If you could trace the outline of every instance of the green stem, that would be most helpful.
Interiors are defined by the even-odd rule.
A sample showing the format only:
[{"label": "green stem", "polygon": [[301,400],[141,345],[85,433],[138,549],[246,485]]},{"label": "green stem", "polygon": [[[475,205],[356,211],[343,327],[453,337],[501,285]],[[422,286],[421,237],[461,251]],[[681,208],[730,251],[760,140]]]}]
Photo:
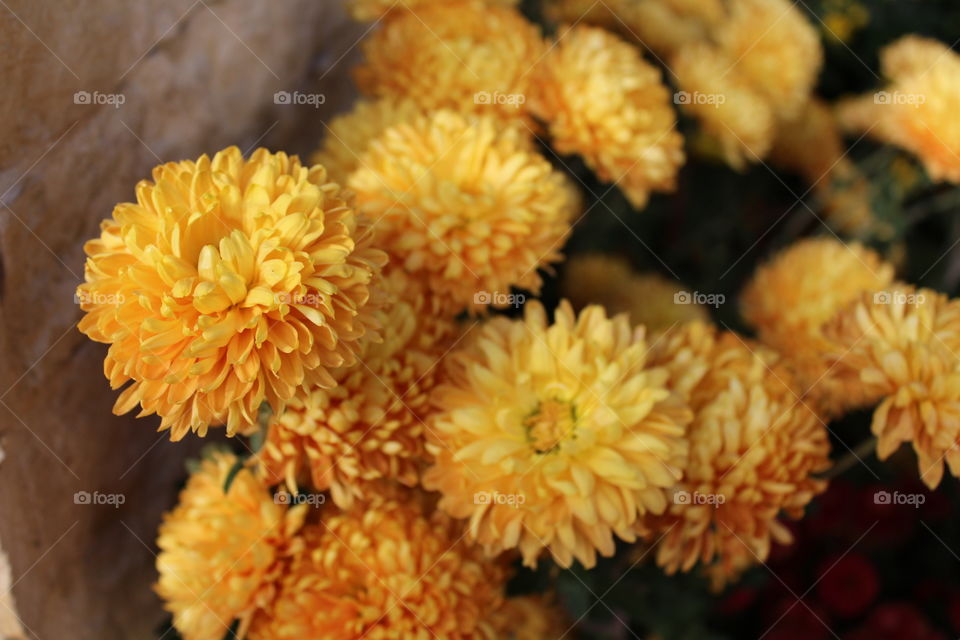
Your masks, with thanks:
[{"label": "green stem", "polygon": [[874,453],[877,441],[876,437],[871,436],[857,445],[854,449],[850,450],[839,459],[833,467],[820,475],[821,479],[831,480],[838,477],[858,463],[862,463],[864,458],[870,457]]}]

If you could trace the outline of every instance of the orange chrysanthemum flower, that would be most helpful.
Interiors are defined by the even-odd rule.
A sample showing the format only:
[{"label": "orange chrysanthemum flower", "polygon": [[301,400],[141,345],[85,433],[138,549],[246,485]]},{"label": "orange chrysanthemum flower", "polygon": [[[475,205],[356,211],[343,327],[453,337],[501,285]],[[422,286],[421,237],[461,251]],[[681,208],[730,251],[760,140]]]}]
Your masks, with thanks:
[{"label": "orange chrysanthemum flower", "polygon": [[506,571],[503,563],[484,558],[480,549],[466,544],[460,524],[429,508],[425,498],[415,493],[384,488],[377,496],[349,511],[330,510],[319,524],[306,527],[307,550],[288,574],[272,608],[254,621],[248,640],[299,640],[312,638],[390,640],[458,640],[470,638],[493,640],[496,636],[489,617],[502,605]]},{"label": "orange chrysanthemum flower", "polygon": [[794,370],[801,386],[827,414],[838,415],[849,409],[869,404],[871,398],[860,384],[840,375],[825,358],[832,348],[821,332],[821,326],[849,303],[865,292],[883,289],[893,281],[894,269],[876,253],[856,243],[846,244],[831,237],[802,240],[795,244],[758,269],[742,294],[741,307],[746,321],[757,329],[760,339],[783,355]]},{"label": "orange chrysanthemum flower", "polygon": [[614,551],[614,535],[633,541],[633,525],[643,512],[661,513],[666,507],[666,489],[677,481],[686,456],[685,428],[690,411],[665,388],[667,371],[646,366],[647,345],[642,328],[632,330],[625,315],[609,320],[600,307],[589,307],[576,318],[568,302],[561,303],[551,326],[540,303],[530,302],[522,321],[496,317],[472,333],[467,345],[448,356],[445,381],[436,389],[428,437],[436,463],[424,474],[424,487],[443,493],[439,507],[456,518],[469,518],[468,537],[481,543],[490,555],[517,547],[530,567],[546,547],[561,566],[570,566],[575,557],[587,568],[594,566],[597,552],[609,557]]},{"label": "orange chrysanthemum flower", "polygon": [[798,519],[809,501],[827,485],[813,476],[829,467],[827,430],[817,416],[798,399],[788,371],[776,363],[776,356],[758,345],[747,345],[737,335],[694,322],[655,344],[653,362],[671,369],[671,385],[688,398],[695,415],[689,432],[690,454],[682,481],[676,485],[672,502],[664,516],[645,517],[638,528],[660,540],[656,560],[668,572],[687,571],[700,561],[716,587],[728,582],[746,566],[767,559],[772,539],[784,544],[792,541],[789,531],[778,519],[781,512]]},{"label": "orange chrysanthemum flower", "polygon": [[917,455],[921,478],[931,489],[937,487],[942,479],[945,460],[954,476],[960,476],[960,357],[960,303],[929,289],[916,289],[908,285],[895,285],[883,291],[865,294],[836,316],[824,329],[824,333],[836,346],[834,356],[841,374],[864,387],[866,394],[883,399],[873,416],[872,431],[878,437],[877,454],[881,460],[886,459],[905,442],[911,442]]},{"label": "orange chrysanthemum flower", "polygon": [[423,112],[413,101],[402,99],[388,99],[377,100],[359,100],[349,112],[336,117],[329,123],[321,148],[310,157],[312,164],[321,164],[327,169],[331,180],[345,186],[349,175],[359,167],[361,155],[366,152],[371,142],[381,135],[389,127],[412,120]]},{"label": "orange chrysanthemum flower", "polygon": [[291,557],[303,546],[297,534],[306,514],[305,507],[288,508],[276,503],[267,489],[249,470],[243,469],[236,474],[226,492],[223,485],[237,460],[232,454],[218,452],[202,462],[181,493],[178,506],[165,516],[156,541],[160,551],[156,563],[160,578],[155,588],[173,617],[174,626],[185,640],[221,640],[236,618],[240,620],[239,635],[243,635],[255,613],[272,602]]},{"label": "orange chrysanthemum flower", "polygon": [[960,183],[960,127],[955,118],[960,105],[960,56],[946,45],[935,40],[914,36],[906,36],[881,51],[881,69],[891,83],[882,91],[842,103],[840,107],[841,119],[848,129],[867,131],[876,138],[903,148],[918,157],[933,180]]},{"label": "orange chrysanthemum flower", "polygon": [[529,22],[514,8],[472,0],[462,0],[458,2],[425,2],[414,11],[400,13],[362,43],[366,61],[354,71],[361,92],[374,97],[408,98],[425,110],[448,109],[460,112],[490,115],[506,121],[527,120],[526,102],[531,90],[532,70],[547,48],[536,26]]},{"label": "orange chrysanthemum flower", "polygon": [[541,281],[536,269],[557,260],[581,201],[570,180],[531,148],[528,140],[513,128],[502,128],[490,117],[470,118],[445,110],[388,129],[371,147],[347,184],[357,193],[357,208],[375,221],[376,242],[390,252],[402,268],[422,280],[445,308],[454,313],[468,307],[479,309],[504,299],[512,286],[538,291]]},{"label": "orange chrysanthemum flower", "polygon": [[[437,4],[439,0],[349,0],[348,6],[351,14],[355,20],[365,22],[373,22],[385,16],[401,13],[404,11],[419,12],[425,8]],[[483,0],[486,2],[511,6],[516,5],[519,0]],[[455,4],[464,0],[443,0],[451,4]]]},{"label": "orange chrysanthemum flower", "polygon": [[537,92],[530,109],[547,123],[553,144],[559,153],[579,153],[601,180],[616,183],[636,208],[644,207],[651,191],[673,191],[678,168],[684,163],[683,139],[675,129],[675,115],[670,103],[670,96],[657,68],[645,62],[635,48],[603,29],[586,26],[575,26],[559,33],[557,42],[540,65],[537,77]]},{"label": "orange chrysanthemum flower", "polygon": [[425,291],[401,271],[392,269],[383,281],[390,298],[386,311],[382,313],[383,342],[369,345],[361,357],[361,364],[331,372],[338,385],[331,389],[315,388],[306,390],[289,402],[286,410],[272,421],[265,444],[258,455],[261,468],[271,484],[285,481],[292,492],[305,478],[314,489],[331,491],[334,502],[345,508],[351,507],[355,497],[364,498],[366,486],[372,481],[389,477],[411,487],[418,483],[424,451],[423,421],[428,409],[428,396],[436,382],[440,360],[455,338],[455,322],[431,306]]},{"label": "orange chrysanthemum flower", "polygon": [[491,619],[502,640],[559,640],[573,630],[575,624],[561,607],[553,594],[534,594],[522,596],[516,596],[506,599],[501,607],[495,611]]},{"label": "orange chrysanthemum flower", "polygon": [[344,201],[336,184],[328,183],[323,167],[304,168],[296,157],[260,149],[246,161],[235,146],[208,157],[155,167],[152,180],[137,185],[137,203],[120,204],[103,224],[100,238],[87,242],[86,283],[78,288],[78,297],[86,313],[78,328],[95,341],[111,344],[103,367],[113,389],[133,381],[119,396],[113,411],[120,415],[141,404],[141,415],[156,413],[162,417],[161,429],[171,429],[171,438],[178,441],[191,429],[204,436],[209,425],[226,423],[229,436],[255,421],[260,405],[266,400],[278,411],[302,383],[334,385],[326,369],[351,364],[363,341],[375,336],[371,288],[387,256],[371,248],[368,227]]},{"label": "orange chrysanthemum flower", "polygon": [[642,325],[652,332],[665,331],[678,324],[698,320],[706,321],[710,318],[706,308],[690,299],[681,284],[654,273],[635,273],[625,259],[601,254],[592,254],[572,258],[564,265],[564,277],[561,284],[564,297],[570,300],[574,308],[579,310],[591,304],[601,304],[609,314],[628,313],[632,325]]}]

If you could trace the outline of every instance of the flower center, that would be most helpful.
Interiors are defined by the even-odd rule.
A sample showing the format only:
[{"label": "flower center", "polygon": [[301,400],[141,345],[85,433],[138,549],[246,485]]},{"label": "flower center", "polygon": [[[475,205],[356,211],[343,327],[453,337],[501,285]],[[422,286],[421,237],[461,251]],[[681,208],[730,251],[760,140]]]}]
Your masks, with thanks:
[{"label": "flower center", "polygon": [[577,419],[575,406],[569,402],[555,399],[551,399],[539,403],[535,410],[526,417],[523,424],[527,431],[528,440],[538,454],[550,453],[558,449],[562,440],[574,437]]}]

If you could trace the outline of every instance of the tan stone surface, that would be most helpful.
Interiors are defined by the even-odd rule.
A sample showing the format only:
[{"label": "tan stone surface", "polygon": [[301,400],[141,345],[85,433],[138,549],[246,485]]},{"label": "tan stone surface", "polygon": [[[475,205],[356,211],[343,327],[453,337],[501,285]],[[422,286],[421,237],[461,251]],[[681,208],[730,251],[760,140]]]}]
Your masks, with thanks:
[{"label": "tan stone surface", "polygon": [[[183,458],[196,450],[197,442],[171,443],[154,431],[159,420],[112,416],[114,396],[101,373],[105,346],[91,343],[74,328],[81,314],[72,297],[83,271],[82,242],[97,232],[98,224],[116,202],[133,198],[133,185],[160,161],[178,160],[235,143],[246,149],[255,143],[302,152],[309,150],[321,130],[320,119],[349,99],[347,67],[352,64],[361,27],[347,23],[338,2],[334,0],[6,0],[0,6],[0,76],[4,87],[0,105],[0,445],[6,456],[0,464],[0,542],[8,558],[17,613],[29,637],[47,639],[152,638],[164,615],[152,591],[154,536],[161,512],[171,506],[183,474]],[[323,92],[327,99],[322,109],[273,104],[276,90]],[[76,491],[124,494],[125,503],[119,507],[74,504]],[[121,106],[73,104],[76,90],[124,95]],[[0,598],[5,620],[9,620],[9,598]]]}]

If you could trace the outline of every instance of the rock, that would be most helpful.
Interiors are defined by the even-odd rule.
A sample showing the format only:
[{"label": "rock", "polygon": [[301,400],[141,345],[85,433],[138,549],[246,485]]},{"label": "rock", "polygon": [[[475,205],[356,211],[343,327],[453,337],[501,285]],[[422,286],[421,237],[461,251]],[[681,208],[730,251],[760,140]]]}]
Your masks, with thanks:
[{"label": "rock", "polygon": [[[364,26],[349,23],[339,2],[310,0],[140,0],[65,0],[55,3],[9,0],[0,9],[0,72],[4,80],[4,97],[0,105],[0,402],[0,540],[5,556],[0,555],[0,635],[17,638],[19,624],[30,638],[153,638],[165,615],[152,591],[156,529],[163,511],[171,507],[185,475],[183,461],[200,448],[196,438],[173,444],[155,430],[159,419],[112,416],[114,396],[101,372],[105,346],[92,343],[74,327],[82,314],[72,298],[83,273],[82,243],[95,234],[115,203],[133,198],[135,184],[160,162],[189,158],[233,144],[310,152],[322,129],[321,120],[353,98],[349,73]],[[309,105],[274,104],[277,90],[325,96]],[[121,505],[83,503],[95,493],[124,497]]]}]

